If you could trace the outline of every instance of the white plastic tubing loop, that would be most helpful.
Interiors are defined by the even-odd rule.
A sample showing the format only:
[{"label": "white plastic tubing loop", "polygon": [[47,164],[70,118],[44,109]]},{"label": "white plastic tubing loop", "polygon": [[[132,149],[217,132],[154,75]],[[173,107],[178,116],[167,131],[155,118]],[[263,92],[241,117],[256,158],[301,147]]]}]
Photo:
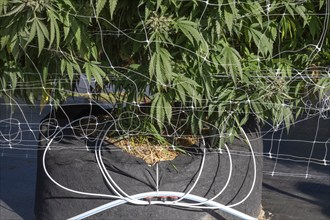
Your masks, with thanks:
[{"label": "white plastic tubing loop", "polygon": [[[73,123],[79,120],[75,120],[60,129],[59,130],[49,141],[44,151],[42,159],[42,163],[44,171],[47,176],[54,184],[63,189],[70,192],[82,195],[92,196],[110,198],[114,199],[118,199],[120,198],[125,200],[129,200],[130,199],[119,197],[121,196],[116,196],[112,195],[95,193],[85,192],[80,191],[71,189],[60,184],[55,180],[52,177],[49,173],[46,166],[46,156],[49,149],[50,151],[50,147],[54,140],[57,135],[62,133],[64,129],[70,128],[72,123]],[[146,202],[142,204],[149,204]],[[141,203],[144,201],[140,201]]]},{"label": "white plastic tubing loop", "polygon": [[228,207],[233,207],[239,205],[245,201],[251,194],[254,188],[256,181],[257,172],[256,171],[256,160],[253,148],[249,139],[247,136],[247,135],[243,128],[240,128],[241,132],[243,133],[248,144],[251,152],[251,154],[253,161],[253,180],[252,185],[248,194],[240,201],[234,204],[229,205]]},{"label": "white plastic tubing loop", "polygon": [[[226,149],[228,153],[229,161],[229,166],[230,164],[229,171],[229,172],[227,180],[224,187],[220,190],[220,192],[213,197],[213,198],[205,200],[205,201],[197,203],[184,203],[180,205],[183,206],[199,208],[201,208],[197,206],[203,205],[208,202],[211,201],[212,201],[221,195],[227,187],[229,183],[232,176],[232,164],[233,166],[231,154],[229,149],[227,145],[225,144]],[[177,203],[175,202],[182,200],[180,199],[172,202],[175,203]]]},{"label": "white plastic tubing loop", "polygon": [[[103,161],[101,154],[101,149],[103,141],[104,143],[105,136],[103,136],[102,141],[101,140],[99,147],[95,146],[95,153],[96,159],[102,174],[106,181],[109,187],[113,190],[115,194],[122,198],[124,197],[125,195],[126,199],[130,199],[132,203],[137,204],[141,204],[141,201],[135,199],[129,195],[123,190],[118,186],[109,173],[104,164]],[[229,175],[226,183],[222,190],[216,195],[212,198],[203,202],[199,203],[192,204],[190,203],[184,204],[186,203],[181,203],[181,206],[193,207],[194,206],[202,205],[206,203],[206,201],[212,201],[221,195],[222,193],[227,187],[230,181],[232,174],[232,160],[231,155],[229,149],[227,145],[225,145],[227,152],[228,152],[230,164]],[[185,199],[186,195],[190,194],[197,184],[199,180],[204,167],[206,154],[205,149],[203,149],[203,156],[201,164],[198,175],[193,185],[182,197],[177,200],[170,202],[173,204],[175,204],[184,199]],[[110,128],[105,132],[107,133]],[[157,192],[158,190],[158,186],[156,190]]]},{"label": "white plastic tubing loop", "polygon": [[[257,219],[246,214],[229,207],[213,201],[206,201],[206,199],[195,195],[189,194],[190,195],[186,195],[186,199],[189,200],[197,202],[205,202],[205,204],[213,208],[211,209],[218,209],[225,212],[233,215],[241,219],[248,220],[255,220]],[[86,218],[106,210],[123,204],[127,203],[127,201],[122,199],[117,199],[119,200],[116,200],[83,213],[73,217],[68,220],[78,220]],[[133,195],[131,196],[135,199],[142,199],[147,197],[160,196],[173,196],[182,197],[185,193],[166,191],[161,191],[157,192],[150,192]],[[153,203],[151,204],[156,204],[171,205],[170,203],[164,202],[156,202],[158,203]],[[180,202],[174,205],[176,206],[180,206]],[[210,208],[208,207],[199,207],[202,208]]]},{"label": "white plastic tubing loop", "polygon": [[[108,208],[114,207],[113,204],[120,205],[128,202],[136,204],[146,205],[150,202],[138,200],[151,194],[155,196],[172,196],[185,197],[186,199],[194,201],[200,203],[194,204],[190,203],[178,203],[180,202],[173,203],[173,201],[169,202],[161,202],[153,201],[152,204],[159,204],[179,206],[204,209],[218,209],[232,214],[243,219],[255,219],[245,214],[234,210],[228,206],[228,207],[204,198],[192,195],[188,193],[174,192],[156,192],[144,193],[132,196],[129,196],[121,190],[117,184],[114,185],[127,197],[122,196],[115,190],[118,196],[103,194],[84,192],[71,189],[64,186],[55,181],[50,175],[47,170],[45,162],[47,152],[55,137],[59,134],[65,129],[72,125],[68,124],[60,129],[52,138],[48,143],[45,149],[43,156],[43,167],[48,178],[58,186],[63,189],[77,194],[103,197],[119,199],[111,203]],[[100,147],[99,145],[97,159],[103,176],[109,177],[109,175],[106,175],[102,168],[105,168],[103,162],[101,165],[99,158],[102,162]],[[231,206],[237,205],[243,202],[251,194],[254,184],[253,182],[252,188],[249,193],[242,201]],[[199,207],[195,205],[202,204],[208,205],[208,207]],[[254,155],[251,145],[248,139],[247,140],[251,149],[252,155]],[[101,206],[95,209],[98,210],[103,210],[104,206]],[[111,183],[108,181],[109,186],[114,189]],[[110,177],[110,181],[114,183],[111,177]],[[228,185],[229,179],[226,185],[224,188]],[[94,209],[92,213],[96,214]],[[254,162],[255,164],[255,158],[253,158]],[[102,140],[104,142],[104,136]],[[204,163],[203,161],[201,169]],[[229,149],[227,148],[227,149],[229,153]],[[229,164],[232,166],[232,163]],[[245,137],[246,135],[244,131]],[[204,159],[205,161],[205,154]],[[230,159],[231,162],[231,156]],[[231,171],[230,174],[231,177]]]}]

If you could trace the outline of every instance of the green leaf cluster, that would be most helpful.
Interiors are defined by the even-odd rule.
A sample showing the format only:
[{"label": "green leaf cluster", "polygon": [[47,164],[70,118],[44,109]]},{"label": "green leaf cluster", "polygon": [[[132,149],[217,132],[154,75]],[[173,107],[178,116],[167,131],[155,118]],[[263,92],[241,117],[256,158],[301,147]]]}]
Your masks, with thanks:
[{"label": "green leaf cluster", "polygon": [[[151,109],[142,112],[150,116],[145,118],[155,125],[161,135],[172,130],[185,130],[190,133],[201,134],[206,131],[211,134],[217,133],[232,140],[249,120],[254,117],[260,122],[272,121],[275,126],[284,123],[289,126],[302,110],[306,98],[305,94],[313,94],[318,100],[329,94],[330,86],[329,77],[323,67],[329,65],[330,54],[329,9],[329,3],[323,0],[315,1],[287,1],[271,0],[262,2],[249,0],[243,1],[225,0],[193,1],[163,0],[92,0],[88,1],[68,0],[0,0],[0,96],[20,95],[32,102],[39,101],[42,106],[48,101],[59,103],[69,95],[69,91],[74,89],[81,74],[85,74],[90,82],[94,81],[101,92],[109,86],[115,88],[112,92],[120,96],[120,102],[139,103],[144,99]],[[139,105],[134,105],[135,110],[139,110]]]}]

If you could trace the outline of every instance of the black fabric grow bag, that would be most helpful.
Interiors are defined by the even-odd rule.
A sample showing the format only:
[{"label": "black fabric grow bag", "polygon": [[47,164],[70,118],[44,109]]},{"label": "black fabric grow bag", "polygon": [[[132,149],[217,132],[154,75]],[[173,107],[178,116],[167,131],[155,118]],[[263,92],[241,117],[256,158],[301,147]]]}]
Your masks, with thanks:
[{"label": "black fabric grow bag", "polygon": [[[46,167],[52,178],[65,187],[75,190],[93,193],[108,194],[113,194],[106,184],[97,165],[93,149],[95,145],[103,144],[102,157],[109,173],[119,186],[127,193],[131,195],[156,190],[156,166],[149,166],[142,160],[128,154],[109,144],[102,143],[98,140],[87,141],[83,138],[75,138],[71,128],[67,128],[50,144],[51,150],[46,153]],[[44,148],[49,142],[44,138],[53,133],[52,129],[56,130],[56,126],[49,126],[50,120],[46,120],[43,124],[38,159],[38,166],[35,211],[36,219],[66,219],[107,203],[113,200],[99,197],[84,196],[66,191],[54,184],[45,174],[42,164],[42,156]],[[157,205],[143,206],[125,204],[97,214],[87,219],[223,219],[238,219],[223,212],[181,208]],[[215,201],[225,205],[236,203],[245,197],[251,189],[253,174],[253,162],[248,145],[242,141],[236,140],[229,147],[232,153],[233,165],[232,177],[227,188]],[[196,152],[193,156],[181,155],[171,162],[159,162],[159,190],[166,191],[186,192],[194,182],[200,166],[202,158],[201,152]],[[220,153],[207,151],[204,168],[200,179],[191,194],[211,198],[223,188],[227,180],[229,169],[229,161],[227,152]],[[234,208],[249,215],[257,217],[260,211],[262,182],[262,156],[257,156],[257,178],[252,193],[246,201]],[[256,154],[262,153],[262,139],[255,133],[249,133],[249,138]],[[56,122],[59,127],[64,126],[68,119],[57,118]],[[90,147],[88,152],[84,146]]]}]

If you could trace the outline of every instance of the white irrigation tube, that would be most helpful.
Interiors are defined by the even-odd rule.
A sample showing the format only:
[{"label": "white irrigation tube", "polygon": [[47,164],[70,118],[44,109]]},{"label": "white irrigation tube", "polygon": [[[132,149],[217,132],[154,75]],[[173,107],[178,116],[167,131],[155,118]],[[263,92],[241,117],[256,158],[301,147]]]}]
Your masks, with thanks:
[{"label": "white irrigation tube", "polygon": [[156,192],[159,192],[159,165],[160,164],[156,163]]},{"label": "white irrigation tube", "polygon": [[253,170],[254,172],[252,185],[249,192],[245,197],[245,198],[238,202],[234,204],[230,205],[227,206],[229,207],[233,207],[241,204],[242,203],[249,197],[253,190],[256,182],[256,178],[257,174],[256,169],[256,160],[252,145],[251,145],[250,141],[247,136],[246,133],[243,128],[240,128],[241,131],[244,135],[249,146],[251,153],[251,154],[253,161],[254,170]]},{"label": "white irrigation tube", "polygon": [[[122,197],[124,197],[117,192],[120,191],[126,198],[130,199],[132,203],[137,204],[141,204],[141,201],[137,200],[133,198],[120,188],[112,178],[105,166],[102,159],[101,150],[102,145],[100,145],[97,150],[95,145],[95,151],[96,159],[102,174],[106,181],[108,185],[118,196]],[[196,179],[193,185],[182,197],[177,200],[172,202],[172,203],[176,203],[184,199],[185,199],[186,195],[190,194],[197,184],[200,178],[205,163],[206,153],[204,148],[203,151],[203,156],[200,168]],[[159,191],[158,186],[158,182],[156,184],[156,191]],[[157,172],[157,177],[156,179],[158,180],[158,169]],[[101,144],[104,140],[104,136],[101,142]]]},{"label": "white irrigation tube", "polygon": [[[118,186],[109,173],[104,164],[103,161],[101,154],[101,144],[98,149],[97,151],[95,148],[95,153],[97,161],[98,164],[102,174],[106,181],[108,185],[118,196],[123,197],[116,190],[120,191],[126,198],[130,199],[132,203],[137,204],[141,204],[139,200],[134,199]],[[223,192],[227,187],[230,181],[232,174],[232,160],[231,156],[230,151],[227,145],[225,144],[228,153],[230,166],[229,172],[229,176],[228,177],[225,185],[219,193],[212,198],[200,203],[190,204],[181,204],[181,206],[184,206],[191,207],[205,204],[208,201],[212,201],[221,195]],[[203,156],[199,172],[197,177],[193,185],[189,190],[189,191],[185,193],[183,197],[179,198],[178,200],[172,201],[172,204],[175,204],[184,199],[186,195],[190,194],[197,184],[199,180],[204,166],[206,154],[205,149],[203,151]],[[158,183],[156,183],[157,187],[156,186],[156,191],[158,191]],[[101,143],[104,141],[105,135],[102,139]],[[96,154],[98,150],[99,154]],[[116,186],[117,190],[115,189]]]},{"label": "white irrigation tube", "polygon": [[[252,145],[251,144],[248,138],[244,129],[240,128],[246,139],[250,149],[252,158],[253,160],[253,171],[254,173],[252,185],[249,192],[248,193],[242,200],[234,204],[226,206],[229,207],[233,207],[239,205],[245,201],[251,194],[254,188],[256,180],[256,161],[255,156]],[[222,193],[229,183],[230,178],[231,180],[232,170],[232,161],[231,154],[230,154],[228,146],[225,144],[226,147],[228,152],[230,163],[230,170],[229,177],[225,186],[219,193],[212,198],[210,199],[205,200],[204,202],[198,203],[189,203],[181,204],[181,206],[184,206],[194,208],[200,208],[197,206],[201,205],[206,204],[206,202],[212,201],[218,197]]]},{"label": "white irrigation tube", "polygon": [[[117,199],[119,200],[116,200],[98,207],[83,213],[75,216],[71,218],[68,219],[70,220],[80,220],[91,216],[111,208],[127,203],[127,201],[122,199]],[[205,204],[212,207],[212,208],[216,208],[220,210],[235,216],[241,219],[248,220],[255,220],[257,219],[234,209],[213,201],[209,201],[205,203]],[[150,192],[133,195],[131,196],[135,199],[141,199],[149,197],[158,196],[174,196],[181,197],[185,194],[180,192],[158,191],[160,192]],[[200,202],[205,202],[206,200],[205,198],[190,194],[186,195],[186,199],[193,201]],[[158,204],[171,205],[171,203],[161,202],[157,202],[159,203],[150,203],[153,204]],[[180,204],[179,203],[174,206],[180,206]]]},{"label": "white irrigation tube", "polygon": [[[49,149],[50,151],[50,146],[54,140],[57,136],[59,134],[63,133],[63,130],[69,128],[71,125],[73,123],[79,120],[75,120],[60,129],[49,141],[46,147],[45,148],[42,159],[42,163],[44,171],[47,176],[54,184],[63,189],[70,192],[82,195],[86,195],[91,196],[101,197],[117,199],[123,199],[128,201],[134,203],[134,201],[130,201],[130,199],[125,198],[118,196],[111,195],[105,194],[94,193],[84,192],[76,190],[71,189],[66,187],[62,185],[52,178],[47,169],[46,164],[46,156]],[[148,204],[147,202],[145,203],[142,204]],[[142,203],[143,201],[138,201]]]},{"label": "white irrigation tube", "polygon": [[[149,203],[135,199],[126,193],[117,185],[108,172],[103,162],[101,152],[101,147],[100,145],[98,149],[99,150],[95,149],[95,154],[98,165],[100,170],[108,185],[119,197],[128,201],[131,203],[138,205],[144,205]],[[119,194],[121,193],[117,192],[119,191],[126,196],[125,197]],[[116,187],[118,190],[118,191],[114,188]]]},{"label": "white irrigation tube", "polygon": [[121,198],[123,198],[123,197],[112,185],[109,181],[103,169],[102,170],[102,166],[98,155],[98,150],[96,149],[96,145],[95,148],[95,158],[98,165],[99,169],[100,170],[102,175],[107,183],[111,188],[116,195]]},{"label": "white irrigation tube", "polygon": [[[112,178],[105,166],[102,159],[101,152],[101,145],[100,145],[98,149],[98,150],[95,149],[96,159],[102,174],[106,181],[109,187],[119,196],[123,198],[123,196],[118,193],[117,190],[119,191],[132,203],[135,204],[141,204],[141,201],[137,200],[133,198],[120,188]],[[228,152],[229,160],[230,164],[229,175],[225,185],[219,193],[212,198],[208,199],[203,202],[197,203],[191,204],[193,203],[180,203],[180,206],[195,208],[197,208],[193,206],[197,206],[202,205],[209,201],[213,201],[215,199],[220,196],[227,187],[230,181],[232,174],[232,160],[231,155],[229,149],[227,145],[225,145],[226,148]],[[197,184],[199,180],[204,166],[206,154],[205,149],[203,151],[203,156],[199,172],[197,177],[192,187],[182,197],[172,202],[173,205],[176,204],[182,200],[185,199],[186,195],[190,194]],[[101,142],[102,143],[104,140],[105,135]],[[157,187],[156,191],[158,191],[158,184]],[[97,151],[100,153],[97,154]],[[115,186],[117,189],[116,191]]]},{"label": "white irrigation tube", "polygon": [[[221,195],[227,187],[229,183],[232,176],[232,161],[231,154],[227,145],[225,144],[226,149],[227,149],[229,160],[230,165],[229,170],[229,174],[225,185],[220,192],[213,197],[213,198],[205,200],[205,201],[198,203],[193,203],[181,204],[181,206],[185,206],[193,208],[199,208],[198,206],[206,204],[207,202],[211,202],[212,201]],[[175,200],[174,202],[176,202]]]},{"label": "white irrigation tube", "polygon": [[[150,192],[150,196],[173,196],[177,196],[181,199],[175,201],[167,202],[159,202],[155,201],[148,203],[153,205],[158,204],[173,206],[176,206],[205,209],[219,209],[223,211],[227,212],[243,219],[256,219],[243,213],[237,211],[228,206],[225,206],[219,203],[212,201],[220,195],[224,190],[227,186],[231,177],[232,169],[232,162],[230,153],[229,151],[230,163],[230,171],[228,180],[225,186],[221,192],[211,199],[207,199],[189,194],[194,188],[198,181],[205,162],[205,150],[204,148],[202,162],[198,176],[194,184],[191,188],[187,193],[175,192],[159,192],[157,187],[156,192]],[[129,202],[137,204],[145,204],[145,201],[140,201],[141,197],[137,198],[135,197],[141,195],[145,195],[145,193],[132,196],[128,196],[114,181],[111,177],[104,165],[102,159],[100,150],[102,146],[99,146],[98,153],[97,157],[101,164],[99,164],[101,170],[103,170],[102,173],[106,179],[110,179],[120,191],[129,198],[123,198],[101,206],[94,209],[81,214],[72,218],[73,219],[82,219],[122,204]],[[197,202],[201,202],[196,204],[182,203],[178,202],[184,199],[191,200]],[[248,198],[252,191],[251,189],[249,193],[241,202],[234,204],[237,205],[243,202]],[[196,205],[201,205],[203,204],[209,205],[211,207],[199,207]],[[115,190],[111,183],[107,181],[107,182],[112,189]],[[252,147],[250,143],[248,142],[250,147]],[[227,145],[226,148],[229,150]],[[254,183],[252,187],[253,190]],[[144,196],[144,198],[149,196]],[[245,132],[244,133],[247,139]],[[253,155],[253,149],[252,152]]]},{"label": "white irrigation tube", "polygon": [[193,185],[183,196],[178,199],[172,202],[175,203],[176,203],[186,198],[186,196],[190,194],[195,187],[198,182],[200,178],[201,174],[202,173],[205,162],[206,155],[205,148],[203,150],[203,156],[201,164],[198,175]]},{"label": "white irrigation tube", "polygon": [[[106,181],[108,185],[118,196],[122,197],[117,191],[117,190],[121,192],[125,197],[133,201],[134,204],[141,204],[141,201],[137,200],[133,198],[120,188],[112,178],[105,166],[101,155],[101,144],[95,151],[96,159],[102,174]],[[186,195],[190,194],[197,184],[200,178],[205,163],[206,153],[204,148],[203,151],[203,156],[200,168],[196,179],[193,185],[182,197],[177,200],[171,203],[175,203],[185,199]],[[158,186],[158,181],[156,184],[156,191],[159,191]],[[158,180],[158,169],[157,171],[157,175],[156,179]]]},{"label": "white irrigation tube", "polygon": [[[46,167],[45,160],[47,152],[50,148],[51,144],[58,133],[63,132],[61,131],[69,126],[67,125],[60,129],[54,137],[50,140],[45,149],[43,156],[43,167],[46,174],[51,181],[58,186],[63,189],[74,193],[86,195],[120,199],[110,203],[109,202],[110,206],[107,207],[110,208],[123,204],[127,202],[133,203],[141,205],[146,205],[150,203],[146,201],[137,200],[141,198],[137,196],[145,195],[143,198],[150,194],[154,196],[179,196],[177,197],[185,196],[189,200],[200,202],[199,204],[205,204],[211,207],[203,207],[193,206],[193,204],[185,203],[174,203],[173,201],[169,202],[153,202],[149,204],[161,204],[187,207],[205,209],[219,209],[223,211],[227,212],[243,219],[256,219],[252,217],[231,208],[231,206],[238,205],[238,203],[230,206],[225,206],[219,203],[212,201],[206,199],[201,197],[189,194],[185,194],[181,192],[153,192],[138,194],[127,198],[120,196],[116,196],[104,194],[90,193],[73,190],[63,186],[55,181],[48,172]],[[100,207],[102,207],[100,212],[107,209],[104,205],[92,210],[100,210]],[[246,200],[251,193],[254,185],[254,182],[252,188],[249,193],[239,204]],[[247,140],[250,146],[252,149],[251,143]],[[118,204],[112,205],[118,201]],[[117,185],[116,185],[119,189],[121,188]],[[253,158],[253,159],[255,163],[255,158]],[[253,151],[251,148],[253,156]],[[245,133],[244,131],[245,136],[247,137]],[[255,172],[256,175],[256,169]]]},{"label": "white irrigation tube", "polygon": [[[47,152],[50,148],[50,146],[56,136],[55,134],[54,137],[50,140],[45,149],[43,154],[42,161],[44,171],[47,176],[54,184],[67,191],[78,194],[85,195],[101,197],[112,198],[121,198],[117,196],[103,194],[93,193],[84,192],[71,189],[64,186],[60,184],[52,178],[47,169],[46,164],[46,156]],[[62,130],[61,128],[60,132]]]},{"label": "white irrigation tube", "polygon": [[[125,195],[126,199],[130,200],[130,203],[137,204],[145,204],[145,203],[139,200],[133,198],[129,195],[123,190],[118,186],[109,173],[105,166],[103,162],[103,159],[101,153],[102,143],[104,143],[104,138],[105,140],[106,135],[104,135],[97,150],[97,146],[95,144],[95,154],[98,165],[101,172],[108,185],[119,197],[124,198],[124,197]],[[106,130],[105,134],[107,134],[110,128],[110,127]],[[124,196],[120,195],[119,191],[120,192],[124,195]]]}]

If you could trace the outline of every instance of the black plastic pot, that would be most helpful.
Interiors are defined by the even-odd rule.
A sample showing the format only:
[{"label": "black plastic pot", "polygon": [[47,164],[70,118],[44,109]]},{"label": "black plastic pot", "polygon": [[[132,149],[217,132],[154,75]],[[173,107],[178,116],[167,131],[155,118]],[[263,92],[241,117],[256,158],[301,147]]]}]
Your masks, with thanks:
[{"label": "black plastic pot", "polygon": [[[50,145],[51,150],[46,153],[46,168],[53,179],[61,185],[71,189],[84,192],[104,194],[113,194],[112,190],[107,186],[96,162],[93,147],[102,144],[102,158],[109,173],[114,180],[124,191],[130,195],[146,192],[155,191],[157,186],[156,181],[156,166],[149,166],[142,160],[128,154],[109,144],[103,143],[96,139],[88,141],[82,137],[77,139],[77,129],[68,128],[58,133],[57,137],[51,136],[57,128],[65,126],[68,120],[64,118],[58,118],[45,121],[41,126],[41,135],[38,167],[35,212],[37,219],[66,219],[112,201],[106,198],[86,196],[66,191],[53,183],[44,172],[42,164],[42,157],[45,147],[51,142],[45,137],[50,136],[54,140]],[[231,215],[219,211],[195,209],[187,209],[157,205],[140,206],[125,204],[97,214],[88,219],[223,219],[238,219]],[[248,146],[244,141],[236,140],[229,146],[231,153],[233,164],[232,176],[227,188],[223,192],[215,201],[225,205],[235,204],[245,198],[249,193],[253,184],[254,172],[253,160]],[[198,174],[203,156],[201,151],[197,150],[192,156],[182,155],[170,162],[162,162],[158,163],[159,175],[159,190],[166,191],[187,192],[195,181]],[[207,151],[203,170],[195,188],[191,193],[206,198],[211,198],[219,192],[226,184],[229,173],[229,159],[228,152],[224,151],[220,154],[215,151]],[[233,208],[256,218],[260,212],[262,184],[262,156],[256,156],[256,180],[250,196],[241,204]],[[255,133],[248,134],[255,153],[262,155],[262,139]],[[49,127],[49,122],[56,124]],[[87,144],[89,151],[85,148]]]}]

